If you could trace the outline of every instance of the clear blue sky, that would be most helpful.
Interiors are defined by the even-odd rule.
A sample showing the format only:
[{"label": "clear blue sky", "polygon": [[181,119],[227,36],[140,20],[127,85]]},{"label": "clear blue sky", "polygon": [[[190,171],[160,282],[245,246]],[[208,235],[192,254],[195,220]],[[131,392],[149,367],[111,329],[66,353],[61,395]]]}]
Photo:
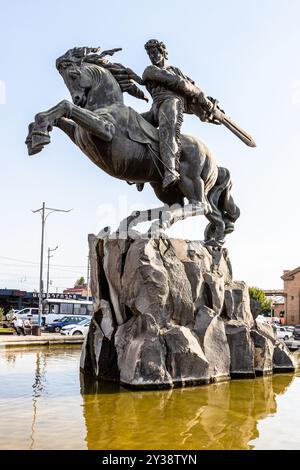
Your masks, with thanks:
[{"label": "clear blue sky", "polygon": [[[47,221],[46,248],[60,245],[51,262],[56,266],[52,270],[53,290],[72,285],[81,274],[85,275],[87,256],[87,234],[111,224],[134,208],[156,206],[158,202],[149,187],[139,194],[124,182],[111,178],[91,163],[60,130],[54,130],[51,144],[38,156],[28,157],[24,143],[28,124],[36,113],[47,109],[65,98],[69,98],[68,91],[55,68],[55,59],[71,47],[85,45],[106,48],[123,47],[116,60],[132,68],[140,75],[149,62],[143,46],[148,38],[159,38],[168,46],[170,63],[179,67],[210,95],[218,98],[226,112],[252,135],[258,144],[256,149],[248,148],[225,128],[201,123],[196,117],[186,116],[183,131],[199,136],[213,152],[219,165],[228,167],[232,174],[234,199],[241,209],[241,216],[236,225],[236,232],[228,237],[227,247],[230,251],[235,278],[264,288],[281,287],[280,276],[283,270],[300,265],[300,251],[298,243],[300,228],[298,213],[300,165],[299,161],[300,99],[300,2],[296,0],[259,0],[171,1],[142,2],[133,0],[108,2],[92,0],[78,1],[0,0],[1,12],[0,47],[0,82],[5,84],[5,104],[0,104],[1,208],[0,253],[0,287],[31,289],[38,287],[38,270],[40,239],[40,220],[38,214],[32,214],[29,210],[39,208],[44,200],[51,207],[74,209],[70,214],[52,214]],[[171,230],[174,235],[197,239],[202,237],[205,221],[198,218],[191,221],[180,222]],[[149,106],[135,99],[126,99],[127,103],[141,111]]]}]

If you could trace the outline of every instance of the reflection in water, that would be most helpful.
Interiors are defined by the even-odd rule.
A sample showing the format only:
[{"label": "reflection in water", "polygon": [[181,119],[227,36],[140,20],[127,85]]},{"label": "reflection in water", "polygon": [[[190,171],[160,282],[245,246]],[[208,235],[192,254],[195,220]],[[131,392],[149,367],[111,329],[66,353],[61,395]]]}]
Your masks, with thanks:
[{"label": "reflection in water", "polygon": [[88,449],[238,449],[250,449],[254,447],[248,443],[259,436],[257,427],[258,421],[276,412],[276,395],[284,393],[292,382],[294,375],[286,374],[250,380],[242,380],[209,385],[200,387],[162,391],[129,391],[110,384],[86,382],[82,375],[81,380],[81,387],[84,403],[84,413],[87,431],[86,440]]},{"label": "reflection in water", "polygon": [[7,449],[201,449],[229,449],[274,448],[299,448],[300,419],[295,410],[299,407],[300,387],[300,376],[286,374],[252,380],[242,380],[191,388],[160,391],[130,391],[115,384],[87,382],[82,378],[79,384],[79,364],[80,348],[71,346],[36,348],[0,351],[0,449]]},{"label": "reflection in water", "polygon": [[84,437],[85,426],[82,411],[82,398],[79,391],[79,379],[78,368],[80,352],[80,348],[71,346],[61,347],[37,347],[12,349],[0,351],[0,449],[81,449],[86,448]]},{"label": "reflection in water", "polygon": [[5,356],[6,361],[8,364],[12,364],[13,365],[16,360],[16,356],[15,352],[12,352],[8,350]]},{"label": "reflection in water", "polygon": [[[30,444],[30,450],[33,450],[35,441],[34,440],[35,425],[37,417],[37,405],[38,399],[43,393],[44,389],[44,385],[46,374],[46,360],[47,356],[39,351],[36,354],[36,362],[34,379],[34,383],[32,386],[33,391],[32,395],[33,413],[32,423],[31,427]],[[43,363],[41,368],[41,356],[42,354]]]}]

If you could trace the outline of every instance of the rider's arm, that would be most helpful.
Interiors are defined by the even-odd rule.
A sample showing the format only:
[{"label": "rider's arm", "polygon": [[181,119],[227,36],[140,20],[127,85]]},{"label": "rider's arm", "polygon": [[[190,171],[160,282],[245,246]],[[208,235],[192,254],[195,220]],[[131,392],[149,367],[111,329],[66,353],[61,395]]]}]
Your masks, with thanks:
[{"label": "rider's arm", "polygon": [[171,90],[179,92],[182,95],[189,98],[195,98],[199,102],[205,107],[210,108],[210,103],[201,89],[194,84],[192,80],[185,79],[179,75],[175,75],[169,72],[165,69],[160,68],[156,66],[151,65],[146,68],[143,74],[142,78],[144,83],[149,81],[153,82],[157,82],[162,84]]},{"label": "rider's arm", "polygon": [[184,79],[172,74],[165,69],[160,68],[156,66],[151,65],[146,68],[143,74],[142,79],[144,83],[151,82],[156,82],[161,84],[175,91],[179,91],[179,88],[183,85]]}]

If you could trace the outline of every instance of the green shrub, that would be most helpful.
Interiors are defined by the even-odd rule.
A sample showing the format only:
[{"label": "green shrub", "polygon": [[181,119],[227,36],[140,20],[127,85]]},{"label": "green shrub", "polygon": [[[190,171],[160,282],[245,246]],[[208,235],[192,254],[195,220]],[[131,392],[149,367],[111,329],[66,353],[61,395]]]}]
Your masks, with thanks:
[{"label": "green shrub", "polygon": [[263,290],[256,287],[249,287],[249,292],[250,298],[258,302],[259,302],[260,306],[261,312],[271,312],[272,304],[271,300],[267,298]]}]

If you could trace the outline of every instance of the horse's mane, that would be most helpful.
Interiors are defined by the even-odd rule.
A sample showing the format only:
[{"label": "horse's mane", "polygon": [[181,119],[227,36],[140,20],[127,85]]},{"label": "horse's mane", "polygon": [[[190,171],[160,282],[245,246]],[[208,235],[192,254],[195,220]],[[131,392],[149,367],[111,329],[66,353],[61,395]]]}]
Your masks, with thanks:
[{"label": "horse's mane", "polygon": [[121,48],[117,48],[104,51],[100,54],[94,53],[99,51],[99,48],[85,48],[73,48],[68,51],[56,61],[56,66],[59,70],[63,63],[70,62],[78,64],[87,63],[99,66],[109,70],[118,83],[123,93],[126,92],[139,99],[148,100],[144,93],[134,82],[135,82],[141,85],[143,84],[142,80],[135,72],[119,63],[109,62],[106,57],[108,55],[112,55],[116,52],[122,50]]}]

